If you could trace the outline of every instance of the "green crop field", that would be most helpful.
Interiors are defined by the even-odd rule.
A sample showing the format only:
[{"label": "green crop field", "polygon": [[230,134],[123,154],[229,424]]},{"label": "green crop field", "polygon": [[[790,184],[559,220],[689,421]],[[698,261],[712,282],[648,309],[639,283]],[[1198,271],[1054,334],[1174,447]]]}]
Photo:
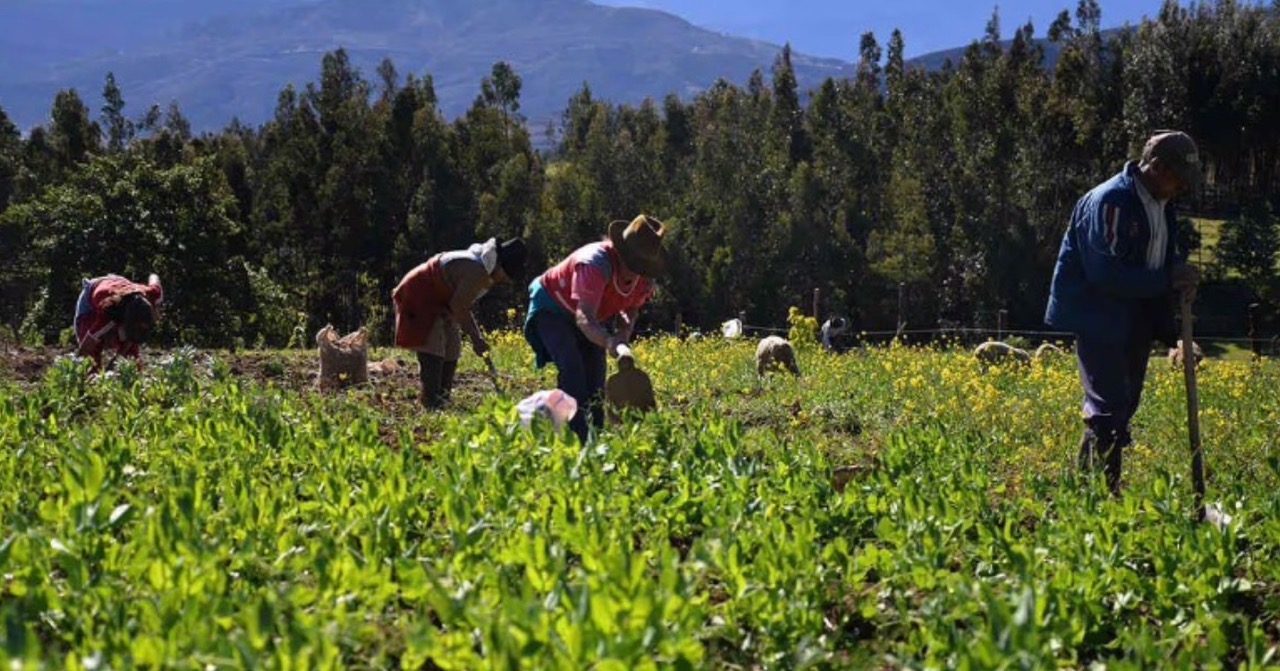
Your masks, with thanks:
[{"label": "green crop field", "polygon": [[555,384],[553,371],[536,372],[518,336],[499,335],[494,353],[508,395],[496,394],[472,356],[466,357],[454,407],[430,416],[414,406],[416,367],[409,363],[361,388],[326,394],[313,390],[314,352],[153,352],[143,371],[124,363],[104,378],[89,379],[75,362],[8,350],[0,377],[0,651],[5,669],[240,668],[584,669],[1015,668],[1257,668],[1279,664],[1280,626],[1280,365],[1209,359],[1200,370],[1201,417],[1210,497],[1234,517],[1225,530],[1194,522],[1182,377],[1164,359],[1154,358],[1120,500],[1072,467],[1080,432],[1078,380],[1071,357],[984,373],[964,350],[872,348],[839,356],[801,349],[802,377],[755,378],[752,342],[658,340],[641,341],[635,353],[658,390],[660,411],[607,430],[587,447],[545,425],[521,428],[513,406],[522,395]]}]

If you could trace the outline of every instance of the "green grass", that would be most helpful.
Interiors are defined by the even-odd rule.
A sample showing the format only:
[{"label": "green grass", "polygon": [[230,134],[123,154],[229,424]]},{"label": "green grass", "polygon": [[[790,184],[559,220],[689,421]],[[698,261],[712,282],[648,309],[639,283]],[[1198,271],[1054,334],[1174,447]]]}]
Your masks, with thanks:
[{"label": "green grass", "polygon": [[[1222,361],[1237,362],[1250,362],[1254,356],[1251,348],[1246,344],[1234,342],[1205,342],[1203,348],[1206,355]],[[1269,346],[1269,343],[1263,345]]]},{"label": "green grass", "polygon": [[1225,222],[1221,220],[1204,219],[1194,218],[1192,222],[1197,231],[1201,234],[1201,248],[1191,254],[1191,261],[1204,268],[1212,266],[1216,260],[1216,251],[1221,238],[1222,228]]}]

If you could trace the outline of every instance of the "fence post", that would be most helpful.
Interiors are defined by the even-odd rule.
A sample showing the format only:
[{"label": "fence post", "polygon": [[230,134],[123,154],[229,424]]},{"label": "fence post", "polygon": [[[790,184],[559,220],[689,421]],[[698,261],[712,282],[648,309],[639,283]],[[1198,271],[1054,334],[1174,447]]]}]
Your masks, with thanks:
[{"label": "fence post", "polygon": [[820,314],[821,288],[814,288],[813,293],[813,315],[814,319],[820,321]]},{"label": "fence post", "polygon": [[682,312],[677,312],[675,319],[675,334],[677,338],[681,337],[682,332],[683,322]]},{"label": "fence post", "polygon": [[900,281],[898,285],[897,326],[897,330],[899,337],[904,328],[904,301],[905,283]]},{"label": "fence post", "polygon": [[1001,309],[998,311],[997,334],[997,340],[1003,341],[1003,334],[1006,316],[1007,316],[1007,309]]},{"label": "fence post", "polygon": [[1257,339],[1256,326],[1256,313],[1261,304],[1255,302],[1248,305],[1248,335],[1250,343],[1250,349],[1255,359],[1260,357],[1260,344]]}]

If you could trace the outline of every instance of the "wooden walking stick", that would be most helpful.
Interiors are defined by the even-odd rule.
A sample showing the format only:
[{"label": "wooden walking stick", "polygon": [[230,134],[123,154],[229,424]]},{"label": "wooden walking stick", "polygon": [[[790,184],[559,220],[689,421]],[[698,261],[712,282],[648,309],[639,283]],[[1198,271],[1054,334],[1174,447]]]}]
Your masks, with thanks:
[{"label": "wooden walking stick", "polygon": [[1202,447],[1198,411],[1198,392],[1196,376],[1196,359],[1194,353],[1192,305],[1191,293],[1183,291],[1181,295],[1181,352],[1187,400],[1188,428],[1192,456],[1191,465],[1193,485],[1196,499],[1197,521],[1202,522],[1207,521],[1220,529],[1230,523],[1230,518],[1221,511],[1217,505],[1205,505],[1205,485]]},{"label": "wooden walking stick", "polygon": [[1193,485],[1196,497],[1197,521],[1204,521],[1206,517],[1206,510],[1204,502],[1205,488],[1203,469],[1203,452],[1201,442],[1198,412],[1198,393],[1196,377],[1196,363],[1194,355],[1192,314],[1192,298],[1189,292],[1183,291],[1181,295],[1181,353],[1186,391],[1188,427],[1192,458],[1191,465]]},{"label": "wooden walking stick", "polygon": [[[482,356],[487,368],[488,375],[496,391],[499,396],[505,398],[505,392],[503,387],[500,382],[498,372],[494,363],[492,360],[490,351],[486,351]],[[474,315],[472,315],[472,320],[476,325],[478,331],[480,328],[478,322],[475,321]],[[483,340],[483,331],[481,335]]]},{"label": "wooden walking stick", "polygon": [[495,389],[499,396],[505,396],[505,393],[501,385],[496,367],[491,358],[489,353],[487,352],[482,356],[488,368],[489,376]]}]

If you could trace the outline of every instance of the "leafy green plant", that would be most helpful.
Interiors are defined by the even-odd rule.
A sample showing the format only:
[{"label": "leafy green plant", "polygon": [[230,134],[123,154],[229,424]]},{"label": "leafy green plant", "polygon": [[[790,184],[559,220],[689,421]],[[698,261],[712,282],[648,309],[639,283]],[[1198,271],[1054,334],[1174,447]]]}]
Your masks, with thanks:
[{"label": "leafy green plant", "polygon": [[789,309],[788,318],[789,329],[788,338],[795,347],[800,348],[816,347],[819,340],[819,326],[816,318],[804,315],[799,308],[793,306]]},{"label": "leafy green plant", "polygon": [[[809,351],[805,379],[756,386],[749,343],[657,339],[636,343],[665,410],[607,430],[588,446],[547,424],[522,429],[511,400],[487,398],[442,415],[400,411],[363,392],[330,396],[237,378],[228,366],[193,350],[158,351],[146,366],[93,377],[82,360],[58,359],[38,385],[0,392],[0,639],[0,656],[36,665],[269,667],[303,663],[321,667],[720,668],[1022,668],[1275,666],[1277,652],[1280,459],[1271,447],[1280,400],[1249,391],[1275,385],[1280,369],[1270,364],[1206,363],[1201,388],[1213,494],[1237,520],[1223,531],[1195,522],[1177,420],[1184,408],[1177,374],[1154,366],[1120,500],[1072,467],[1077,431],[1075,373],[1069,360],[981,375],[968,353],[890,346],[847,357]],[[516,334],[494,334],[495,357],[517,384],[542,384]],[[272,352],[263,356],[283,368],[296,353]],[[462,380],[483,374],[465,359]]]},{"label": "leafy green plant", "polygon": [[257,347],[286,345],[291,348],[295,346],[294,326],[301,321],[305,327],[306,317],[305,312],[297,309],[298,300],[287,292],[284,287],[271,278],[266,269],[256,267],[246,262],[244,268],[248,281],[249,291],[255,306],[249,320],[250,331],[256,334]]}]

